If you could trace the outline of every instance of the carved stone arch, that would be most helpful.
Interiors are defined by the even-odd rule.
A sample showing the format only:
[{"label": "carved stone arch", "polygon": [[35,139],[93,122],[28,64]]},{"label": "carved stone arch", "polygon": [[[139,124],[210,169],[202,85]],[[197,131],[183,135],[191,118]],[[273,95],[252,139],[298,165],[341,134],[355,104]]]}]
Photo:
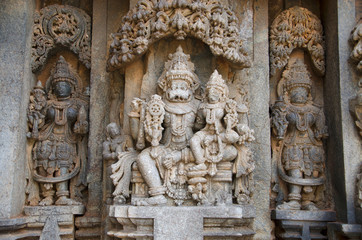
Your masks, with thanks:
[{"label": "carved stone arch", "polygon": [[79,60],[88,68],[90,68],[91,50],[91,18],[82,10],[75,7],[64,5],[52,5],[42,9],[38,12],[35,13],[33,29],[32,46],[32,71],[34,72],[40,69],[44,65],[51,50],[58,46],[66,47],[73,52],[78,55]]},{"label": "carved stone arch", "polygon": [[324,75],[325,71],[324,45],[323,32],[323,28],[319,18],[307,9],[297,6],[288,9],[279,14],[274,20],[271,26],[270,33],[270,68],[271,76],[275,74],[277,70],[285,67],[293,50],[299,48],[306,50],[309,54],[316,71],[319,75]]},{"label": "carved stone arch", "polygon": [[142,0],[123,17],[121,25],[117,33],[112,34],[113,41],[110,47],[110,53],[107,67],[110,72],[130,63],[138,57],[142,56],[147,50],[151,44],[163,38],[169,37],[173,37],[179,40],[183,40],[187,37],[191,37],[199,39],[209,46],[212,53],[216,56],[221,56],[239,67],[250,67],[250,60],[246,51],[243,46],[243,42],[239,28],[238,20],[234,13],[228,8],[223,6],[218,0],[200,0],[196,1],[178,0],[162,0],[158,1],[146,0]]}]

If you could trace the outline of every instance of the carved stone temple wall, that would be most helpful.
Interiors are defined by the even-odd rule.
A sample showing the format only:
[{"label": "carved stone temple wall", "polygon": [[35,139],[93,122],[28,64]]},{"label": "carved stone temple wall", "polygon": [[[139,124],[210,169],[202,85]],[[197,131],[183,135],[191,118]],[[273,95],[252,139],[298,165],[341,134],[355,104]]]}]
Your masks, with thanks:
[{"label": "carved stone temple wall", "polygon": [[362,12],[360,0],[195,0],[2,0],[0,7],[0,239],[75,239],[93,240],[137,239],[174,240],[226,239],[362,239]]}]

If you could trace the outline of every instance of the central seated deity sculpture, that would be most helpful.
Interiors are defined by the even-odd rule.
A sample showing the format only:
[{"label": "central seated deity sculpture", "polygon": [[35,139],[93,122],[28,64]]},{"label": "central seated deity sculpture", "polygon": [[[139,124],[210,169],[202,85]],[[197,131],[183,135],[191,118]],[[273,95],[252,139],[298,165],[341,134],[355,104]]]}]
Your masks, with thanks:
[{"label": "central seated deity sculpture", "polygon": [[[112,165],[112,177],[116,190],[113,194],[116,205],[116,199],[126,199],[129,195],[129,191],[131,187],[131,203],[138,206],[157,205],[212,205],[233,204],[233,197],[237,203],[241,203],[240,196],[250,196],[249,185],[250,175],[253,169],[249,149],[245,146],[246,142],[253,140],[253,131],[249,129],[245,120],[247,111],[240,111],[235,101],[228,98],[228,88],[220,74],[215,70],[205,87],[203,95],[199,90],[201,83],[194,71],[194,65],[190,60],[190,56],[184,53],[180,46],[175,53],[169,55],[169,59],[165,64],[165,68],[158,81],[158,86],[162,95],[153,95],[148,101],[137,98],[132,101],[132,111],[128,113],[131,135],[136,147],[118,151],[118,162]],[[203,97],[196,98],[197,93]]]}]

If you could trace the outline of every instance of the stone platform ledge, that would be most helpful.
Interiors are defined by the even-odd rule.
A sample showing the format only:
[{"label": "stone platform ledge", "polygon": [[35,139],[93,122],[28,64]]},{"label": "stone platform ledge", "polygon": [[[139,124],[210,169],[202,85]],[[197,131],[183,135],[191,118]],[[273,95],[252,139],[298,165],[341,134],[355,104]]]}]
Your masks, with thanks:
[{"label": "stone platform ledge", "polygon": [[25,206],[24,209],[24,214],[28,216],[35,216],[52,215],[50,214],[59,215],[69,214],[76,215],[80,215],[84,214],[86,208],[82,205],[72,205],[70,206]]},{"label": "stone platform ledge", "polygon": [[129,206],[125,205],[121,206],[113,205],[109,207],[109,216],[116,219],[123,227],[123,229],[113,229],[107,232],[108,236],[119,238],[146,239],[152,238],[156,240],[166,239],[179,240],[189,239],[198,240],[204,239],[210,237],[214,239],[217,238],[229,237],[240,239],[248,239],[255,234],[251,226],[251,222],[255,216],[255,210],[253,206],[249,205],[202,206]]},{"label": "stone platform ledge", "polygon": [[331,223],[328,223],[328,236],[330,240],[350,239],[353,239],[358,240],[362,239],[362,225],[358,224],[346,224],[335,222]]},{"label": "stone platform ledge", "polygon": [[301,210],[272,210],[271,215],[272,219],[277,220],[283,220],[304,221],[315,221],[328,222],[332,222],[336,221],[336,214],[334,211],[324,210],[311,211]]},{"label": "stone platform ledge", "polygon": [[336,222],[336,214],[334,211],[322,210],[313,211],[299,210],[272,210],[271,215],[272,219],[276,221],[276,233],[277,239],[329,239],[326,233],[327,231],[327,226],[328,222]]},{"label": "stone platform ledge", "polygon": [[125,218],[123,217],[132,218],[148,218],[152,219],[158,216],[163,217],[161,216],[176,214],[189,214],[201,216],[204,218],[251,218],[255,217],[255,208],[251,205],[234,205],[212,206],[138,206],[116,205],[111,205],[110,207],[109,216],[117,218]]}]

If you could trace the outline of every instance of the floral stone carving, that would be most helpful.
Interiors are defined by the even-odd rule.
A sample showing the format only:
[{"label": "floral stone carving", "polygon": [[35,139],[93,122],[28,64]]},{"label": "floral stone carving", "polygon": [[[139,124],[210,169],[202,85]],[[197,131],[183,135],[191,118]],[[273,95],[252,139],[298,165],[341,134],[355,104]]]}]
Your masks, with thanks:
[{"label": "floral stone carving", "polygon": [[206,89],[201,102],[195,98],[195,94],[200,84],[189,55],[184,54],[182,48],[178,47],[174,54],[170,54],[164,70],[158,81],[158,86],[163,95],[154,94],[149,101],[136,98],[132,103],[132,111],[128,113],[132,137],[135,142],[135,148],[118,148],[118,161],[112,165],[112,178],[116,188],[113,194],[117,203],[128,196],[128,190],[131,182],[131,203],[135,205],[159,205],[163,204],[190,205],[213,205],[232,204],[234,198],[239,204],[248,203],[253,188],[252,177],[254,165],[247,142],[254,141],[253,132],[248,126],[246,105],[237,106],[236,102],[228,97],[228,88],[221,76],[215,71],[206,85]]},{"label": "floral stone carving", "polygon": [[277,209],[281,210],[294,209],[317,210],[318,198],[320,202],[321,189],[318,187],[324,185],[325,155],[321,139],[328,136],[324,113],[322,108],[314,104],[311,93],[312,85],[310,74],[302,60],[298,59],[296,61],[288,65],[278,86],[280,95],[279,98],[272,107],[272,121],[271,123],[274,136],[278,142],[278,169],[279,177],[288,185],[288,201],[278,206]]},{"label": "floral stone carving", "polygon": [[182,40],[186,37],[193,37],[199,39],[208,45],[212,53],[217,56],[222,56],[231,62],[243,67],[250,67],[250,61],[245,50],[243,48],[243,41],[240,35],[238,27],[240,25],[236,16],[229,8],[223,6],[217,1],[209,1],[199,0],[195,1],[177,0],[172,1],[168,0],[155,1],[147,0],[142,0],[137,3],[136,7],[128,12],[126,16],[122,19],[122,24],[117,33],[112,35],[113,41],[110,48],[110,57],[108,63],[108,69],[113,70],[121,67],[128,63],[132,62],[136,57],[143,55],[151,44],[165,37],[174,36],[177,40]]},{"label": "floral stone carving", "polygon": [[271,75],[274,75],[278,69],[282,69],[287,65],[290,55],[294,49],[302,48],[308,51],[311,57],[314,66],[316,70],[320,75],[324,75],[325,71],[324,46],[323,35],[323,30],[321,22],[316,16],[307,9],[301,7],[295,6],[280,13],[273,22],[270,31],[270,51]]},{"label": "floral stone carving", "polygon": [[29,141],[33,143],[31,160],[29,164],[32,177],[29,181],[29,185],[34,184],[39,185],[41,200],[38,204],[39,196],[33,192],[29,192],[28,201],[31,205],[40,205],[44,206],[56,204],[57,205],[76,205],[81,203],[70,198],[70,190],[75,191],[69,186],[75,187],[70,182],[75,176],[84,174],[83,170],[85,165],[86,155],[86,141],[83,141],[88,131],[88,118],[87,114],[88,104],[88,97],[81,93],[78,84],[78,78],[70,69],[65,59],[61,56],[57,62],[49,78],[46,83],[46,89],[42,88],[40,80],[30,96],[30,102],[28,110],[28,121],[30,132],[27,134]]},{"label": "floral stone carving", "polygon": [[82,10],[71,6],[61,5],[51,5],[40,10],[40,12],[35,12],[34,19],[32,43],[32,68],[33,72],[37,71],[45,63],[50,51],[58,45],[67,47],[72,51],[79,56],[80,61],[88,68],[90,68],[91,48],[91,18]]}]

